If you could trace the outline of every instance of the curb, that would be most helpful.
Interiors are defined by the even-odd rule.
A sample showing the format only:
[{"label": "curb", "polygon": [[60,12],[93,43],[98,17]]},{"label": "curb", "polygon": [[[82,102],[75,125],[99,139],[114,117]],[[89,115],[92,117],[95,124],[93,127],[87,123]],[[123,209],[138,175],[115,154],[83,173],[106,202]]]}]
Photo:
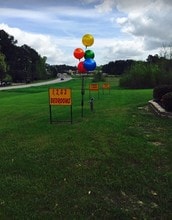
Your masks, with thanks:
[{"label": "curb", "polygon": [[167,111],[161,106],[156,102],[152,100],[151,100],[149,101],[148,102],[149,106],[152,111],[157,115],[161,117],[167,118],[171,118],[172,120],[172,112],[169,112]]}]

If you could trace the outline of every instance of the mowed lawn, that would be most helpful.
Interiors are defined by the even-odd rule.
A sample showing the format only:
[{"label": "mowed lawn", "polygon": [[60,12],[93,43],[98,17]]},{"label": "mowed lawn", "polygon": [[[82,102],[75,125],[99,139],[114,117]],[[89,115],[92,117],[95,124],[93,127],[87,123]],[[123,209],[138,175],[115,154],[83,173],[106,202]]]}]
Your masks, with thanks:
[{"label": "mowed lawn", "polygon": [[[71,81],[49,86],[57,88],[71,88],[73,105],[73,123],[68,122],[50,123],[49,116],[48,86],[37,87],[4,91],[0,91],[0,219],[103,219],[168,220],[172,219],[171,210],[171,157],[172,135],[172,119],[159,118],[150,112],[147,105],[148,100],[152,99],[152,90],[128,90],[119,88],[117,79],[110,78],[111,91],[105,90],[104,95],[100,89],[99,98],[97,92],[90,93],[94,98],[94,112],[90,111],[88,86],[91,81],[88,77],[85,81],[84,116],[81,118],[81,79],[76,78]],[[70,119],[70,107],[58,107],[52,108],[52,114],[54,119],[65,121]]]}]

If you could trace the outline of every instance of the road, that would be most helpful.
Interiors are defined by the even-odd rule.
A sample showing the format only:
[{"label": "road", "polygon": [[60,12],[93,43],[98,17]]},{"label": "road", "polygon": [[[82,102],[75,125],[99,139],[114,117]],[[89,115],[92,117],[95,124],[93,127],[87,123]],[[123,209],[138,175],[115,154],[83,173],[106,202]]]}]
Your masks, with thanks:
[{"label": "road", "polygon": [[16,85],[10,86],[0,87],[0,91],[5,90],[20,88],[24,88],[36,86],[46,85],[51,84],[60,83],[71,80],[73,78],[69,77],[65,77],[67,78],[64,78],[64,80],[62,80],[59,78],[58,78],[54,80],[43,82],[36,83],[32,83],[20,85]]}]

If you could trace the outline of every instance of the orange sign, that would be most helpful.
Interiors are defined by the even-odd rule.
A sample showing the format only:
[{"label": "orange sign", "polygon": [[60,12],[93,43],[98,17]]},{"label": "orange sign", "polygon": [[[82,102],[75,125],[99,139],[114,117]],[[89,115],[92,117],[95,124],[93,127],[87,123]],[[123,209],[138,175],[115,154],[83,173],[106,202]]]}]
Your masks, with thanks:
[{"label": "orange sign", "polygon": [[65,105],[69,106],[72,105],[71,89],[67,88],[50,88],[49,91],[49,99],[50,105],[58,105],[67,106]]},{"label": "orange sign", "polygon": [[110,89],[110,84],[108,83],[103,83],[102,86],[103,89]]},{"label": "orange sign", "polygon": [[96,84],[94,83],[89,85],[89,90],[96,91],[100,90],[99,89],[99,84]]}]

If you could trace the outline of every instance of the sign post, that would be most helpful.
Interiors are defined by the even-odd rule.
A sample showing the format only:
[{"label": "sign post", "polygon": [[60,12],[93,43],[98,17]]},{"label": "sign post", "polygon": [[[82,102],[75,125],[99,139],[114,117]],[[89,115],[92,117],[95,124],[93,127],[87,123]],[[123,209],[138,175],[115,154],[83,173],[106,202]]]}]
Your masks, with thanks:
[{"label": "sign post", "polygon": [[52,123],[53,122],[52,117],[52,106],[70,106],[70,121],[72,124],[72,92],[70,88],[49,88],[49,101],[50,117],[50,123]]},{"label": "sign post", "polygon": [[82,97],[81,102],[81,115],[83,118],[84,106],[84,96],[85,92],[84,83],[84,77],[82,74],[82,81],[81,94]]}]

